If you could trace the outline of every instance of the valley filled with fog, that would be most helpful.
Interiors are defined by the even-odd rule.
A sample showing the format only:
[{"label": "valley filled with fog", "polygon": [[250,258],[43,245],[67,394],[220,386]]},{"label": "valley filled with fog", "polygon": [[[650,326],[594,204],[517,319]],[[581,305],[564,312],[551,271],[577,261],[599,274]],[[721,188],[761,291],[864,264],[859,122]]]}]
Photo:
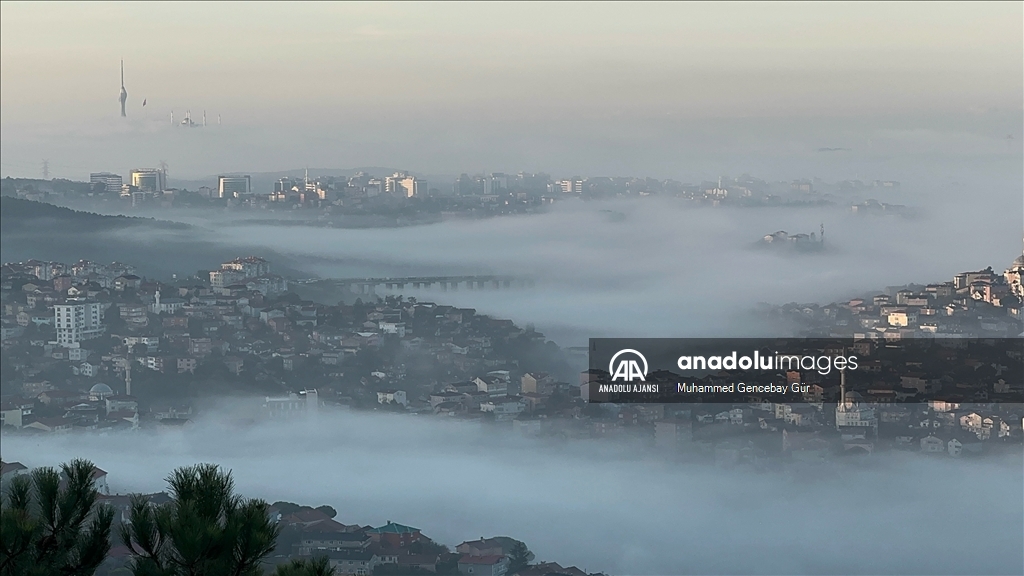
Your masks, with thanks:
[{"label": "valley filled with fog", "polygon": [[174,467],[210,461],[233,470],[237,488],[243,495],[335,507],[341,523],[382,525],[387,519],[411,525],[448,546],[483,536],[505,534],[525,540],[540,559],[616,574],[802,573],[815,574],[1010,574],[1020,569],[1024,497],[1020,454],[968,461],[901,453],[842,460],[832,464],[767,472],[678,463],[615,441],[599,440],[549,444],[463,423],[449,423],[432,418],[322,410],[315,420],[242,426],[227,411],[210,410],[189,429],[162,433],[76,435],[49,438],[4,436],[4,454],[31,466],[52,464],[85,456],[107,471],[111,492],[151,492],[166,489],[163,479]]},{"label": "valley filled with fog", "polygon": [[[266,423],[238,428],[232,415],[217,409],[203,412],[192,429],[177,432],[40,438],[5,435],[2,454],[31,466],[55,464],[81,455],[107,470],[113,491],[158,491],[174,466],[213,461],[233,471],[242,494],[338,508],[341,522],[379,525],[389,519],[413,525],[445,544],[503,533],[527,541],[539,558],[609,573],[664,574],[703,573],[929,574],[1012,573],[1020,569],[1024,481],[1020,454],[963,461],[898,452],[814,467],[765,472],[678,463],[606,438],[552,444],[434,418],[323,410],[317,422]],[[670,197],[558,202],[543,213],[482,219],[452,219],[430,225],[352,229],[264,222],[232,212],[156,211],[145,216],[186,223],[187,227],[157,227],[145,221],[78,234],[74,242],[60,241],[61,227],[5,233],[4,258],[115,259],[138,264],[141,273],[160,278],[183,277],[233,256],[257,253],[293,279],[498,274],[533,278],[534,287],[508,290],[404,291],[422,300],[475,308],[481,313],[533,326],[562,346],[582,346],[589,337],[749,336],[787,333],[789,326],[766,322],[755,312],[759,303],[829,302],[905,284],[946,281],[956,272],[993,266],[999,272],[1020,252],[1020,177],[1005,176],[969,185],[949,183],[928,187],[909,183],[879,200],[916,207],[912,217],[854,215],[846,205],[703,209]],[[756,248],[759,238],[776,231],[814,233],[825,224],[825,250],[807,253]]]},{"label": "valley filled with fog", "polygon": [[[1024,455],[1020,451],[1020,410],[988,410],[1013,387],[1004,380],[968,401],[973,429],[955,414],[856,419],[856,430],[912,428],[901,440],[842,444],[854,412],[802,427],[837,448],[821,462],[783,448],[797,417],[743,423],[765,440],[755,466],[712,465],[715,437],[682,456],[654,448],[655,423],[565,394],[577,383],[588,338],[792,336],[803,315],[765,312],[789,303],[826,305],[911,284],[932,284],[991,266],[995,274],[966,276],[927,308],[956,328],[985,324],[1020,331],[1021,272],[1002,273],[1022,252],[1024,205],[1024,5],[1017,3],[379,3],[124,4],[2,2],[0,109],[4,209],[0,261],[15,263],[3,290],[5,423],[34,430],[3,430],[2,459],[34,468],[86,457],[106,472],[111,492],[160,492],[174,468],[209,461],[232,471],[240,495],[337,509],[339,523],[364,525],[407,524],[451,548],[465,540],[504,535],[524,540],[539,559],[603,574],[1024,574]],[[325,280],[495,275],[529,281],[507,289],[384,289],[356,296]],[[888,334],[925,334],[914,304],[892,316],[880,299],[868,315],[837,315],[832,326],[887,327]],[[262,396],[316,387],[323,392],[313,414],[285,421],[268,417]],[[971,355],[961,371],[932,376],[922,361],[910,371],[920,386],[1020,374]],[[98,382],[134,398],[130,413],[93,397],[97,422],[67,418]],[[351,304],[397,294],[512,321],[523,333],[464,312]],[[507,367],[511,380],[497,388],[482,380],[458,401],[427,402],[424,393]],[[530,408],[532,424],[483,417],[480,395]],[[541,420],[572,422],[582,438],[556,440],[517,433]],[[807,250],[760,242],[775,232],[819,234]],[[188,418],[163,423],[148,393],[187,407]],[[517,391],[520,372],[551,372],[551,390]],[[129,265],[103,276],[83,264],[73,281],[62,273],[78,260]],[[671,422],[668,445],[694,438]],[[210,272],[250,254],[236,274]],[[40,398],[49,383],[69,401]],[[232,287],[249,278],[262,294]],[[823,411],[839,407],[829,389]]]},{"label": "valley filled with fog", "polygon": [[[910,183],[880,200],[916,207],[913,217],[852,214],[846,206],[699,209],[679,199],[661,198],[558,202],[543,214],[477,219],[455,219],[428,225],[371,229],[255,223],[229,213],[190,217],[191,231],[154,234],[130,228],[110,234],[108,243],[141,250],[173,247],[190,256],[195,269],[215,267],[205,247],[216,246],[218,253],[263,254],[301,275],[336,278],[501,274],[533,278],[536,286],[522,290],[404,290],[404,295],[445,304],[474,307],[481,313],[534,325],[561,345],[582,346],[590,336],[753,336],[779,333],[787,327],[761,324],[752,313],[758,303],[827,303],[904,284],[946,281],[959,271],[992,266],[1000,272],[1021,251],[1020,183],[1005,177],[986,183],[982,195],[967,186],[948,184],[931,188]],[[765,235],[781,229],[795,234],[816,232],[824,224],[826,250],[812,253],[757,249],[754,245]]]}]

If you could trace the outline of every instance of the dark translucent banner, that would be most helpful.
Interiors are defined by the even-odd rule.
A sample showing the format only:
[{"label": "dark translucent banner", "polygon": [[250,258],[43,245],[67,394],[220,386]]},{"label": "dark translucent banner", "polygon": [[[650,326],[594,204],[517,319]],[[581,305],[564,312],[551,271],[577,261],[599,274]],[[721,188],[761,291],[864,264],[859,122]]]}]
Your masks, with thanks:
[{"label": "dark translucent banner", "polygon": [[586,400],[595,403],[692,403],[773,402],[836,403],[844,392],[846,399],[881,404],[932,402],[969,403],[1024,402],[1024,338],[973,339],[963,338],[877,340],[783,338],[771,339],[599,339],[590,339],[589,370],[583,375]]}]

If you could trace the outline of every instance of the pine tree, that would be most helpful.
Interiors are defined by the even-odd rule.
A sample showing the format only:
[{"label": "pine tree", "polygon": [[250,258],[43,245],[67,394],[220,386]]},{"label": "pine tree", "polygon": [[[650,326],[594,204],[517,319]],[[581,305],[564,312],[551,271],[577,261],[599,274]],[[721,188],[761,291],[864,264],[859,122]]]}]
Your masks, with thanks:
[{"label": "pine tree", "polygon": [[175,470],[167,479],[172,500],[156,508],[143,496],[133,494],[130,507],[130,521],[121,527],[121,539],[133,556],[130,567],[135,576],[258,576],[262,574],[261,561],[273,551],[280,529],[269,517],[267,502],[257,499],[245,499],[235,494],[232,475],[211,464],[200,464]]},{"label": "pine tree", "polygon": [[517,541],[512,547],[509,554],[510,566],[509,564],[508,573],[513,574],[528,566],[531,557],[531,553],[525,543],[521,541]]},{"label": "pine tree", "polygon": [[90,576],[94,574],[110,549],[110,535],[114,512],[110,507],[97,504],[98,493],[93,476],[95,466],[87,460],[77,459],[61,465],[61,473],[50,467],[37,468],[30,475],[14,478],[0,505],[0,576],[48,576],[65,575]]}]

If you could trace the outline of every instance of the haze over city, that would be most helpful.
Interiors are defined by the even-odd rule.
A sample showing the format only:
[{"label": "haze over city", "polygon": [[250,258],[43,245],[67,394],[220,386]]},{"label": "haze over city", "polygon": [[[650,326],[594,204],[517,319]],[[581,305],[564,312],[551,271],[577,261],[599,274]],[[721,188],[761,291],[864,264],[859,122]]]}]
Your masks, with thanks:
[{"label": "haze over city", "polygon": [[[168,476],[196,463],[216,463],[278,535],[253,562],[252,575],[324,576],[310,564],[320,556],[334,575],[580,576],[707,574],[1020,574],[1024,561],[1024,362],[1019,351],[1024,322],[1024,3],[37,3],[0,3],[2,453],[0,493],[8,494],[41,468],[81,459],[98,502],[118,510],[97,565],[73,573],[104,576],[149,575],[139,539],[124,541],[117,527],[146,524],[127,496],[139,492],[161,511],[187,508]],[[800,392],[701,397],[696,402],[630,393],[592,343],[598,338],[646,339],[700,339],[708,347],[771,336],[774,354],[792,342],[862,356],[862,370],[776,370],[757,375]],[[696,376],[646,369],[635,383],[671,393],[678,381],[752,382],[750,373],[728,369]],[[3,537],[0,576],[32,564]],[[624,386],[626,396],[608,396],[606,385]],[[935,346],[915,357],[911,342]]]},{"label": "haze over city", "polygon": [[[464,171],[518,171],[693,178],[748,172],[771,178],[791,178],[795,172],[848,179],[881,168],[906,181],[904,172],[927,173],[933,163],[1020,157],[1021,7],[1015,3],[933,4],[599,4],[258,4],[246,7],[242,20],[231,4],[72,4],[57,12],[33,3],[3,3],[2,40],[4,173],[37,174],[41,159],[50,159],[54,177],[74,177],[106,164],[119,171],[167,160],[172,177],[196,178],[224,172],[390,165],[427,173],[457,174]],[[173,109],[179,121],[187,110],[223,120],[217,131],[173,132],[168,117]],[[125,64],[128,119],[118,117],[119,60]],[[834,154],[816,153],[819,148],[848,149]]]}]

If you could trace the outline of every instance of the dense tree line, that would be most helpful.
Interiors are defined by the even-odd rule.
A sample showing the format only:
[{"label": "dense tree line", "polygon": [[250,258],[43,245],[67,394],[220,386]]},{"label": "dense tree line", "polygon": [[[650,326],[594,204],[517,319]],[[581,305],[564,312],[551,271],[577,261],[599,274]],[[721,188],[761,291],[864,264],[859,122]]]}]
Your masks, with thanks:
[{"label": "dense tree line", "polygon": [[[135,576],[263,576],[262,562],[274,550],[280,529],[269,517],[265,500],[244,498],[235,493],[231,474],[210,463],[176,469],[167,480],[171,501],[157,506],[141,495],[132,495],[127,521],[121,524],[116,536],[131,554],[126,568]],[[35,469],[31,474],[14,478],[0,500],[0,576],[93,576],[111,549],[114,509],[100,503],[93,475],[95,466],[87,460],[75,460],[56,469],[47,467]],[[276,576],[331,576],[334,572],[325,557],[292,561],[276,568]]]}]

